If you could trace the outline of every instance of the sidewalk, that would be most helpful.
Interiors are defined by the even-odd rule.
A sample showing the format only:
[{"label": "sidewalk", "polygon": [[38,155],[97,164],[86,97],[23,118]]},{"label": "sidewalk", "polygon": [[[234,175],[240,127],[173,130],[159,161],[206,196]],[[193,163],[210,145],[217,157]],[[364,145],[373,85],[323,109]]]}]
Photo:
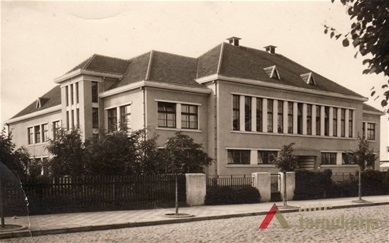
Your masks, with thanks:
[{"label": "sidewalk", "polygon": [[[8,238],[32,236],[65,233],[112,229],[155,225],[188,222],[206,220],[259,215],[267,214],[274,202],[267,203],[230,205],[210,206],[201,206],[180,208],[180,213],[192,214],[195,217],[185,218],[169,218],[164,215],[167,213],[174,213],[174,208],[166,209],[134,210],[81,213],[60,214],[48,215],[37,215],[28,217],[10,218],[5,219],[5,224],[15,224],[24,226],[28,229],[11,232],[0,232],[0,239],[4,238]],[[368,204],[354,203],[357,198],[343,198],[314,200],[298,201],[289,201],[288,204],[296,207],[323,206],[332,207],[329,209],[378,205],[389,204],[389,195],[382,196],[367,196],[362,199],[372,202]],[[295,212],[299,209],[279,209],[283,211]],[[282,202],[277,202],[278,207],[282,205]]]}]

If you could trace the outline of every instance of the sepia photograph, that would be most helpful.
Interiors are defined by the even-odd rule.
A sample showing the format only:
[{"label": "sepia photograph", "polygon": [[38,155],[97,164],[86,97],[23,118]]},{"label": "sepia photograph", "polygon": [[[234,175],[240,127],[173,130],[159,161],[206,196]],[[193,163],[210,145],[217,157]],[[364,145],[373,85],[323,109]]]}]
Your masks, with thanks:
[{"label": "sepia photograph", "polygon": [[389,242],[389,0],[216,1],[15,1],[1,1],[0,166],[0,242],[84,242],[214,242],[218,243],[241,242]]}]

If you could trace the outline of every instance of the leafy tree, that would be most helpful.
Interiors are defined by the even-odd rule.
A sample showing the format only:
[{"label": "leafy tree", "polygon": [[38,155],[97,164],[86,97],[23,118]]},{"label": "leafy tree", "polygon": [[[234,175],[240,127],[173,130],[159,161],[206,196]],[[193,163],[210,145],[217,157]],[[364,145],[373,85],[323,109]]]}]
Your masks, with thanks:
[{"label": "leafy tree", "polygon": [[151,138],[147,138],[147,130],[143,129],[144,130],[139,130],[132,133],[131,136],[132,141],[134,141],[135,149],[135,172],[139,174],[160,174],[165,172],[164,155],[162,150],[158,149],[157,144],[157,140],[158,136],[154,134]]},{"label": "leafy tree", "polygon": [[349,158],[351,161],[351,163],[358,165],[359,168],[358,173],[359,180],[358,185],[359,189],[358,190],[358,195],[359,199],[358,202],[364,202],[364,200],[362,200],[362,187],[361,172],[365,170],[368,166],[369,167],[373,166],[377,158],[377,156],[375,155],[373,150],[369,148],[369,144],[367,140],[360,137],[358,137],[358,149],[349,153]]},{"label": "leafy tree", "polygon": [[194,139],[180,132],[177,132],[174,137],[170,137],[167,142],[165,148],[166,157],[167,161],[166,167],[168,172],[175,173],[199,173],[203,172],[204,165],[205,166],[212,164],[212,159],[203,150],[202,145],[194,142]]},{"label": "leafy tree", "polygon": [[[345,34],[337,32],[333,27],[325,26],[325,34],[329,33],[331,38],[335,37],[336,39],[343,38],[342,44],[346,47],[350,45],[350,43],[359,50],[355,53],[355,58],[358,54],[371,56],[363,60],[363,64],[368,66],[363,72],[363,74],[375,73],[378,74],[382,73],[389,78],[389,1],[385,0],[339,0],[347,9],[347,13],[352,21],[350,32]],[[387,112],[389,113],[388,103],[389,99],[389,87],[388,89],[389,79],[388,83],[381,86],[383,95],[381,99],[381,103],[382,107],[387,108]],[[377,94],[374,86],[371,93],[372,98]],[[378,94],[376,98],[380,98]]]},{"label": "leafy tree", "polygon": [[86,170],[88,174],[107,175],[132,174],[135,172],[135,165],[136,151],[135,144],[136,136],[128,136],[126,131],[118,131],[111,133],[105,134],[101,132],[100,137],[94,137],[85,142],[86,166]]},{"label": "leafy tree", "polygon": [[85,167],[84,164],[84,147],[83,143],[81,139],[81,135],[79,130],[75,130],[67,131],[63,129],[59,129],[56,135],[56,139],[50,139],[48,144],[47,149],[54,157],[50,161],[51,174],[56,175],[80,175],[84,174]]},{"label": "leafy tree", "polygon": [[165,148],[164,153],[164,157],[166,165],[167,171],[176,175],[176,180],[175,185],[176,190],[175,205],[175,214],[178,215],[178,191],[177,174],[186,173],[203,172],[203,167],[212,164],[212,159],[204,152],[201,144],[195,143],[193,138],[183,134],[181,132],[177,132],[174,137],[170,137],[167,142]]},{"label": "leafy tree", "polygon": [[15,150],[16,146],[12,141],[12,134],[11,132],[7,135],[4,129],[3,129],[0,135],[0,162],[7,166],[16,176],[22,177],[26,175],[28,162],[30,157],[26,149],[24,147]]},{"label": "leafy tree", "polygon": [[278,156],[277,157],[274,162],[277,168],[279,168],[282,173],[283,171],[284,177],[284,190],[283,205],[287,207],[287,202],[286,197],[287,199],[286,186],[286,172],[290,171],[294,171],[298,166],[297,162],[298,158],[294,153],[294,148],[293,150],[294,143],[292,143],[288,145],[283,145]]}]

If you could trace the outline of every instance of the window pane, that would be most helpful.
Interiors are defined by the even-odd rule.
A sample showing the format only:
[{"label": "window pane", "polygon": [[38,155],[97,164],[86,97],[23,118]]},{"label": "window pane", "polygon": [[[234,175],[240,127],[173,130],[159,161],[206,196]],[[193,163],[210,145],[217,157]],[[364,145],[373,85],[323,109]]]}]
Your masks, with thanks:
[{"label": "window pane", "polygon": [[116,108],[112,108],[107,111],[108,115],[108,131],[111,132],[116,131],[117,129],[117,112]]},{"label": "window pane", "polygon": [[92,82],[91,85],[92,98],[92,102],[98,102],[98,83],[96,82]]},{"label": "window pane", "polygon": [[240,116],[240,97],[237,95],[233,95],[233,126],[233,130],[240,130],[240,120],[239,122]]},{"label": "window pane", "polygon": [[280,101],[279,99],[278,104],[278,123],[277,125],[278,133],[283,133],[283,101]]},{"label": "window pane", "polygon": [[181,105],[181,127],[185,129],[198,129],[198,107],[194,105],[183,105],[185,104]]},{"label": "window pane", "polygon": [[262,110],[263,103],[261,98],[256,98],[257,103],[256,104],[256,127],[256,131],[261,132],[262,132],[263,117]]},{"label": "window pane", "polygon": [[316,106],[316,135],[321,135],[321,106]]},{"label": "window pane", "polygon": [[311,104],[307,104],[307,135],[312,135],[312,106]]},{"label": "window pane", "polygon": [[251,108],[252,110],[251,103],[251,99],[253,98],[249,97],[245,97],[245,131],[251,131]]},{"label": "window pane", "polygon": [[335,136],[336,138],[337,134],[337,120],[338,120],[337,118],[338,110],[337,108],[333,108],[333,136]]},{"label": "window pane", "polygon": [[92,108],[92,127],[95,128],[99,128],[98,113],[98,108]]},{"label": "window pane", "polygon": [[288,102],[288,133],[291,134],[293,133],[293,102]]},{"label": "window pane", "polygon": [[303,105],[302,103],[298,103],[297,107],[298,107],[297,125],[297,130],[298,134],[302,134],[303,132]]},{"label": "window pane", "polygon": [[172,103],[162,102],[158,102],[158,126],[160,127],[164,127],[175,128],[176,126],[176,104]]},{"label": "window pane", "polygon": [[228,150],[228,164],[250,164],[250,150]]},{"label": "window pane", "polygon": [[268,99],[267,110],[267,118],[268,122],[267,127],[267,132],[271,133],[272,131],[273,133],[273,101],[272,99]]},{"label": "window pane", "polygon": [[48,141],[48,124],[43,124],[42,127],[42,142],[44,142]]},{"label": "window pane", "polygon": [[40,127],[39,125],[34,127],[35,137],[35,143],[40,143],[41,141]]}]

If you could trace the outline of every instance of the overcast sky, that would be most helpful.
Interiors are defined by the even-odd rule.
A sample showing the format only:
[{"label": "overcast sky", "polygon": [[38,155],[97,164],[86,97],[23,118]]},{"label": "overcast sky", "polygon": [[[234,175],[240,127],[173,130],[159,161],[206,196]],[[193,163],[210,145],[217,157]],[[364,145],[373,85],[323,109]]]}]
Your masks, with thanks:
[{"label": "overcast sky", "polygon": [[[350,24],[346,10],[339,2],[332,4],[330,0],[319,1],[281,2],[277,1],[257,2],[79,2],[1,2],[1,123],[10,118],[50,89],[55,86],[53,79],[60,76],[95,53],[127,59],[146,52],[152,49],[186,56],[197,57],[232,36],[242,37],[241,45],[260,49],[269,44],[278,46],[277,52],[368,98],[372,86],[387,82],[383,76],[369,75],[362,75],[363,68],[362,58],[354,59],[355,49],[342,47],[341,41],[337,41],[324,34],[324,25],[330,25],[343,32],[348,32]],[[369,101],[368,103],[380,109],[379,102]]]}]

